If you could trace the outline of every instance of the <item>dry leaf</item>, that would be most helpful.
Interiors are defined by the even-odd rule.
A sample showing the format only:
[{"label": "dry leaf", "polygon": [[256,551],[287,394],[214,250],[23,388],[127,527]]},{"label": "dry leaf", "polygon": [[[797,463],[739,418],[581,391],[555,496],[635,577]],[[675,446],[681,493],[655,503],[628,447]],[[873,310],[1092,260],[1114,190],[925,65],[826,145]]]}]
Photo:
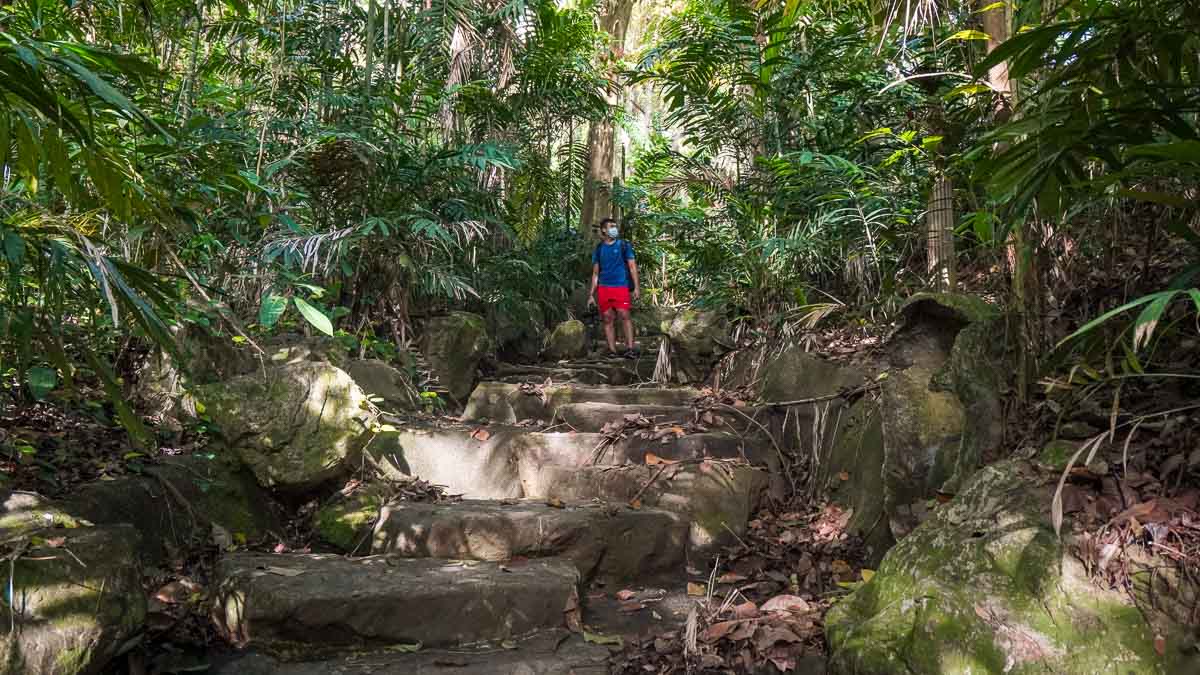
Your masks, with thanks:
[{"label": "dry leaf", "polygon": [[631,500],[628,505],[632,509],[636,510],[641,509],[643,505],[640,499],[634,498],[636,499]]},{"label": "dry leaf", "polygon": [[838,475],[839,479],[842,481],[848,481],[850,477],[849,473],[845,471],[841,471]]},{"label": "dry leaf", "polygon": [[566,508],[562,500],[556,497],[550,497],[546,499],[545,504],[553,508],[561,509]]},{"label": "dry leaf", "polygon": [[718,583],[725,584],[733,584],[741,581],[745,581],[747,577],[741,574],[734,572],[728,572],[721,575],[718,579]]},{"label": "dry leaf", "polygon": [[486,441],[490,438],[491,434],[487,430],[483,428],[478,428],[470,435],[477,440],[482,441],[480,442]]},{"label": "dry leaf", "polygon": [[1160,657],[1165,656],[1166,650],[1166,643],[1165,638],[1161,635],[1155,635],[1154,642],[1154,648],[1156,652]]},{"label": "dry leaf", "polygon": [[636,597],[636,592],[628,589],[624,589],[617,592],[616,597],[619,601],[627,601]]},{"label": "dry leaf", "polygon": [[687,595],[691,596],[700,597],[706,596],[707,594],[706,585],[694,582],[687,582]]},{"label": "dry leaf", "polygon": [[50,537],[45,540],[45,546],[52,548],[59,548],[65,545],[67,540],[66,537],[59,536],[57,537]]},{"label": "dry leaf", "polygon": [[755,603],[750,601],[748,601],[734,606],[733,609],[734,614],[737,618],[742,619],[753,618],[759,615],[759,610]]},{"label": "dry leaf", "polygon": [[810,607],[808,603],[803,599],[797,596],[791,595],[779,595],[769,600],[761,606],[761,612],[776,612],[780,611],[803,612],[809,611]]},{"label": "dry leaf", "polygon": [[741,622],[735,620],[714,623],[707,628],[701,637],[701,640],[707,643],[712,643],[724,637],[734,630]]}]

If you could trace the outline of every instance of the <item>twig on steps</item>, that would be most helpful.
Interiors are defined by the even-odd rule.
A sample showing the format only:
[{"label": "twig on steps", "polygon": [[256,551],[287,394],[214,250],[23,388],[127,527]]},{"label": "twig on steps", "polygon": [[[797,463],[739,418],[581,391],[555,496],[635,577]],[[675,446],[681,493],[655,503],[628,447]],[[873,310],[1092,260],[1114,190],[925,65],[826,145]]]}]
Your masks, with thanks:
[{"label": "twig on steps", "polygon": [[842,398],[849,400],[869,391],[880,388],[880,384],[876,382],[861,386],[856,388],[833,394],[789,401],[775,402],[766,402],[761,405],[765,407],[781,407],[802,405],[818,403],[832,400]]},{"label": "twig on steps", "polygon": [[756,426],[766,434],[779,456],[781,461],[786,465],[787,458],[781,447],[771,432],[765,426],[736,407],[724,404],[717,404],[717,407],[729,410],[737,413]]},{"label": "twig on steps", "polygon": [[629,501],[630,503],[637,502],[649,486],[654,483],[670,464],[663,463],[659,468],[643,486],[638,491]]}]

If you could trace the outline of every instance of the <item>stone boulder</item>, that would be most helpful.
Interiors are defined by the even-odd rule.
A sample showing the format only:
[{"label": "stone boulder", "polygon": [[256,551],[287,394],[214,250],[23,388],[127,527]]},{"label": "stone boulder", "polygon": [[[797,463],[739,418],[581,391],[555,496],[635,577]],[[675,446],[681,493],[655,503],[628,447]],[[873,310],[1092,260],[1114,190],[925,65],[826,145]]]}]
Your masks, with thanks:
[{"label": "stone boulder", "polygon": [[507,304],[493,305],[489,307],[489,317],[491,332],[495,339],[496,350],[499,360],[511,362],[531,362],[537,360],[544,341],[546,319],[539,305],[531,301],[524,301],[513,307]]},{"label": "stone boulder", "polygon": [[[1122,590],[1110,590],[1090,580],[1083,566],[1056,535],[1049,522],[1049,509],[1056,476],[1016,460],[990,466],[978,472],[952,501],[936,509],[928,519],[887,553],[873,577],[831,608],[825,620],[832,673],[878,675],[897,673],[1046,673],[1083,674],[1118,672],[1123,674],[1200,672],[1194,638],[1167,617],[1151,614],[1152,626]],[[1164,638],[1156,650],[1156,634]]]},{"label": "stone boulder", "polygon": [[[146,598],[141,585],[141,566],[138,559],[139,535],[132,527],[125,525],[28,531],[15,539],[7,528],[0,533],[7,541],[24,546],[5,567],[6,623],[11,620],[13,631],[6,628],[0,642],[0,673],[7,675],[80,675],[99,672],[141,629],[146,613]],[[4,501],[4,519],[22,521],[21,509],[30,505],[9,495]]]},{"label": "stone boulder", "polygon": [[140,559],[147,565],[161,566],[173,557],[207,544],[213,539],[214,526],[224,530],[236,541],[259,541],[281,530],[280,520],[269,497],[252,474],[230,457],[193,455],[167,458],[161,463],[147,466],[143,475],[132,475],[109,481],[99,481],[83,485],[61,501],[65,512],[99,525],[131,524],[140,534]]},{"label": "stone boulder", "polygon": [[463,402],[470,394],[475,383],[479,364],[489,349],[489,338],[483,317],[467,312],[452,312],[447,316],[430,319],[425,325],[422,346],[423,353],[433,373],[455,402]]},{"label": "stone boulder", "polygon": [[729,325],[724,315],[718,311],[689,308],[681,311],[673,317],[666,330],[672,349],[672,369],[679,383],[700,382],[707,378],[714,364],[727,349],[725,345],[729,343]]},{"label": "stone boulder", "polygon": [[369,414],[365,394],[345,371],[323,362],[300,361],[268,369],[265,374],[250,374],[219,384],[202,387],[199,397],[226,446],[238,455],[263,486],[293,493],[302,493],[343,475],[352,467],[368,437]]},{"label": "stone boulder", "polygon": [[419,393],[413,385],[408,375],[399,369],[384,361],[377,359],[353,359],[348,362],[345,369],[350,376],[369,398],[389,407],[401,410],[414,410],[420,408]]},{"label": "stone boulder", "polygon": [[266,359],[270,364],[283,365],[307,362],[325,362],[344,369],[349,361],[349,356],[345,347],[337,341],[319,336],[308,337],[292,334],[285,334],[270,338],[261,345],[266,353]]},{"label": "stone boulder", "polygon": [[582,321],[572,319],[558,324],[547,338],[543,352],[544,356],[552,361],[567,360],[585,356],[589,350],[587,328]]}]

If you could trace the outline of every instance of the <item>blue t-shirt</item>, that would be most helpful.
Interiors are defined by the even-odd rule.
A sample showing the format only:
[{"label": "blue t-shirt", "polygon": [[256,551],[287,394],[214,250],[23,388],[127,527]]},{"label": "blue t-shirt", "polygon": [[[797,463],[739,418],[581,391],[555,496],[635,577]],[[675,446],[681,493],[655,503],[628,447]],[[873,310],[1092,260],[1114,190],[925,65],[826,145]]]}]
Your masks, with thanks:
[{"label": "blue t-shirt", "polygon": [[592,262],[599,265],[598,285],[608,287],[628,287],[630,281],[627,261],[634,259],[633,247],[623,240],[617,239],[610,244],[600,243],[593,253]]}]

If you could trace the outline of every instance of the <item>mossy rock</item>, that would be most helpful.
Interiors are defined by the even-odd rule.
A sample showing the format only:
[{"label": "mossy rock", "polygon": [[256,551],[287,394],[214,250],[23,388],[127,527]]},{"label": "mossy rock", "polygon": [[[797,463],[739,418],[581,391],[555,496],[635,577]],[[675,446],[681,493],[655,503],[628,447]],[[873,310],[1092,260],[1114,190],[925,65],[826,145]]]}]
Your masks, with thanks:
[{"label": "mossy rock", "polygon": [[211,455],[194,455],[168,458],[160,464],[147,466],[143,475],[132,475],[109,481],[98,481],[83,485],[63,500],[63,506],[69,512],[97,524],[131,524],[141,535],[141,560],[148,565],[163,565],[171,554],[207,545],[211,539],[214,524],[226,530],[238,541],[257,541],[282,530],[272,501],[253,476],[234,459]]},{"label": "mossy rock", "polygon": [[586,355],[588,350],[588,339],[586,326],[580,320],[568,320],[557,325],[547,339],[543,353],[546,358],[554,361],[577,358]]},{"label": "mossy rock", "polygon": [[862,385],[868,379],[865,372],[853,366],[836,363],[807,352],[798,344],[789,344],[776,354],[769,354],[763,360],[758,372],[761,376],[761,387],[759,393],[764,401],[775,402],[811,398],[836,394],[842,390]]},{"label": "mossy rock", "polygon": [[270,363],[278,366],[308,362],[324,362],[345,370],[350,358],[345,347],[337,341],[323,337],[307,337],[291,334],[287,334],[273,337],[262,346]]},{"label": "mossy rock", "polygon": [[6,572],[12,601],[7,612],[15,627],[0,638],[0,675],[81,675],[99,672],[105,664],[119,653],[124,644],[141,630],[146,612],[145,592],[141,586],[141,567],[138,561],[139,535],[130,525],[47,530],[31,535],[31,544]]},{"label": "mossy rock", "polygon": [[915,524],[903,516],[904,508],[933,496],[954,471],[958,461],[966,419],[962,404],[953,393],[933,390],[930,385],[932,372],[923,366],[915,365],[907,369],[892,372],[882,381],[881,400],[884,457],[883,470],[884,504],[895,538],[903,537]]},{"label": "mossy rock", "polygon": [[863,397],[842,415],[836,437],[818,468],[818,485],[826,491],[831,500],[851,510],[852,514],[848,529],[864,541],[867,559],[872,562],[878,562],[895,541],[884,513],[884,486],[883,469],[885,456],[880,405],[870,397]]},{"label": "mossy rock", "polygon": [[345,370],[369,398],[384,407],[400,410],[415,410],[420,408],[420,402],[417,391],[403,371],[381,360],[375,359],[353,359],[348,361]]},{"label": "mossy rock", "polygon": [[367,425],[369,418],[366,396],[345,371],[323,362],[300,361],[202,388],[199,396],[226,446],[236,453],[263,486],[293,493],[303,493],[341,476],[353,465],[369,435]]},{"label": "mossy rock", "polygon": [[383,500],[374,490],[367,488],[356,493],[350,497],[333,501],[321,507],[314,516],[314,528],[323,540],[344,552],[354,552],[357,548],[359,553],[364,554],[371,552],[371,542],[366,540],[378,515]]},{"label": "mossy rock", "polygon": [[964,324],[984,322],[999,317],[999,310],[994,306],[975,296],[957,293],[940,293],[927,292],[915,294],[909,297],[900,308],[900,315],[909,320],[916,314],[921,312],[954,318]]},{"label": "mossy rock", "polygon": [[872,578],[832,607],[825,621],[832,672],[847,675],[885,675],[898,672],[954,675],[1059,673],[1072,675],[1195,672],[1193,643],[1179,626],[1165,632],[1166,648],[1160,657],[1155,648],[1155,632],[1123,592],[1106,590],[1090,582],[1081,564],[1068,552],[1047,521],[1053,481],[1027,463],[1012,461],[986,467],[970,480],[954,500],[936,509],[931,517],[889,551]]},{"label": "mossy rock", "polygon": [[683,384],[703,381],[708,376],[717,360],[728,350],[725,346],[729,341],[729,324],[723,313],[713,310],[688,308],[676,313],[671,319],[666,331],[672,349],[672,367],[678,382]]},{"label": "mossy rock", "polygon": [[490,343],[485,320],[479,315],[466,312],[452,312],[447,316],[430,319],[424,327],[423,352],[433,372],[441,385],[457,403],[465,401],[474,386],[479,364],[488,351]]}]

